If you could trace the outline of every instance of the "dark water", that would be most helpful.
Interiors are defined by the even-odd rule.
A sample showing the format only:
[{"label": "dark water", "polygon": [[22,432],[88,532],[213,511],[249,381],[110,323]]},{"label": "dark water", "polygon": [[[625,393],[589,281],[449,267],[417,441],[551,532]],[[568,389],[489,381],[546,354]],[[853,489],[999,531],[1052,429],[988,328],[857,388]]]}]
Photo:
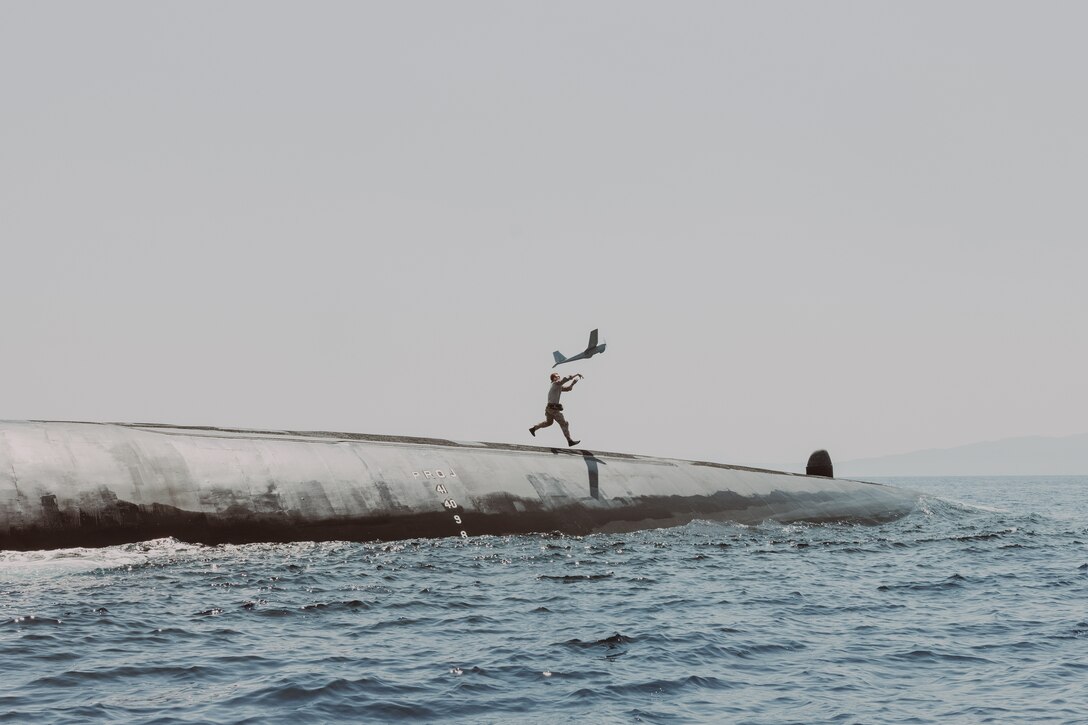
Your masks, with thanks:
[{"label": "dark water", "polygon": [[404,542],[393,545],[309,544],[200,547],[164,540],[107,549],[0,554],[0,722],[297,722],[426,720],[462,722],[722,722],[755,723],[1088,722],[1088,477],[900,479],[898,484],[928,492],[917,512],[897,523],[876,527],[694,524],[678,529],[585,537],[527,536]]}]

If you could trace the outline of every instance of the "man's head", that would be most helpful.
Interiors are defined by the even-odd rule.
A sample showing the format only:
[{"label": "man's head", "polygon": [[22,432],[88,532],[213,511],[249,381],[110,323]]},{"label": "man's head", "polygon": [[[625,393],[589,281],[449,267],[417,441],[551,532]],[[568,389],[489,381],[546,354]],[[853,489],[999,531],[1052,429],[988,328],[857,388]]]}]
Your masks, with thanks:
[{"label": "man's head", "polygon": [[558,372],[554,372],[550,374],[550,379],[552,383],[556,383],[560,380],[560,376]]}]

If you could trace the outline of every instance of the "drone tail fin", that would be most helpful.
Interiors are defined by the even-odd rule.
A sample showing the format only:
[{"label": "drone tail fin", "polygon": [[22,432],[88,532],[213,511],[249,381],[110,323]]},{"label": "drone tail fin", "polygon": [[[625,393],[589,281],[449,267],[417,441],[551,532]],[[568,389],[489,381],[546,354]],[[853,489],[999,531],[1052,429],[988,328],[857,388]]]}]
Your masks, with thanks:
[{"label": "drone tail fin", "polygon": [[553,352],[553,356],[555,361],[554,367],[566,361],[568,359],[558,350]]}]

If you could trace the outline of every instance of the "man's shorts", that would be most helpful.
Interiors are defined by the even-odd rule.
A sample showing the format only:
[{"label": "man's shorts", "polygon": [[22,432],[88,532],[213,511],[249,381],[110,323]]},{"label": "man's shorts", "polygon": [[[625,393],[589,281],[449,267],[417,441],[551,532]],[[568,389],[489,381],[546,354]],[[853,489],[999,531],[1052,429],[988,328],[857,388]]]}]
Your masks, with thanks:
[{"label": "man's shorts", "polygon": [[545,410],[546,422],[550,423],[553,420],[559,423],[561,427],[567,427],[567,422],[562,411],[562,406],[554,406],[550,404],[547,405]]}]

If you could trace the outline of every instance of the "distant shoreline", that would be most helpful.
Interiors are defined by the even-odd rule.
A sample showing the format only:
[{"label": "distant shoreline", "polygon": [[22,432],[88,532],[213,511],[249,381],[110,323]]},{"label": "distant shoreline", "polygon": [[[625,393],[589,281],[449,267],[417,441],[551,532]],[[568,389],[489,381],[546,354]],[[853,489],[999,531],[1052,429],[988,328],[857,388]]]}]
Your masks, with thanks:
[{"label": "distant shoreline", "polygon": [[1088,475],[1088,433],[1061,437],[1028,436],[975,443],[951,448],[922,450],[885,456],[844,461],[835,465],[836,475],[852,478],[883,476],[1067,476]]}]

